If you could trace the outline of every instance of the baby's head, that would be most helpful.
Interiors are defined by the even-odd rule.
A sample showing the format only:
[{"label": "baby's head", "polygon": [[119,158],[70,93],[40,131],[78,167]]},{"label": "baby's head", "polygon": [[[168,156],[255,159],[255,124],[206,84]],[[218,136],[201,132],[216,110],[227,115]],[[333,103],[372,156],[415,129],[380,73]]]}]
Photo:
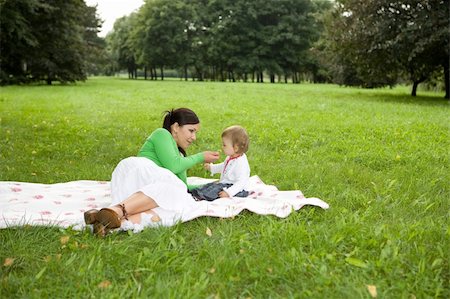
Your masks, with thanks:
[{"label": "baby's head", "polygon": [[[246,153],[248,149],[249,143],[249,137],[246,130],[242,127],[237,125],[235,125],[225,129],[222,133],[222,138],[224,142],[224,151],[228,142],[231,143],[228,145],[232,146],[233,151],[234,149],[234,154],[238,154],[240,155]],[[225,153],[229,156],[230,154]]]}]

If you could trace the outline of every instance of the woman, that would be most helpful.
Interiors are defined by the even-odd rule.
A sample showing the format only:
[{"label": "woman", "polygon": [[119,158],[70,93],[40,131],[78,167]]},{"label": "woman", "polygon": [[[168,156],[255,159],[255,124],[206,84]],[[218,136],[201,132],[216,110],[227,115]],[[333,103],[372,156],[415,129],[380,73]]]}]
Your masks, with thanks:
[{"label": "woman", "polygon": [[156,129],[148,138],[142,147],[137,157],[130,157],[121,161],[113,171],[111,183],[112,199],[113,206],[98,210],[90,210],[84,213],[85,224],[93,224],[95,235],[104,236],[109,230],[120,227],[123,221],[127,220],[133,223],[141,223],[151,221],[158,221],[158,216],[151,210],[157,207],[180,213],[188,209],[195,204],[195,200],[187,190],[194,187],[187,184],[186,170],[198,163],[210,163],[219,159],[219,152],[206,151],[187,157],[186,150],[196,139],[196,134],[199,130],[200,124],[198,117],[192,110],[185,108],[180,108],[175,110],[167,111],[163,123],[163,128]]}]

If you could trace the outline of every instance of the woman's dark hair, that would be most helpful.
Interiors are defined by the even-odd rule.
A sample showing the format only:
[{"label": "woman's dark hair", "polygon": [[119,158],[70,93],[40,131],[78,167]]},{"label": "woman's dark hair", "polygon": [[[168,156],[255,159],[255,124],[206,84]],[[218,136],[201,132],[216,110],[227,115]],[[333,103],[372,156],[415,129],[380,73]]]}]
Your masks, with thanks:
[{"label": "woman's dark hair", "polygon": [[[177,109],[172,109],[164,112],[163,128],[164,128],[170,132],[171,132],[171,127],[174,123],[178,123],[179,126],[181,126],[189,124],[196,124],[200,123],[200,121],[196,114],[191,110],[187,108],[179,108]],[[186,156],[186,152],[182,148],[178,147],[179,151],[185,156]]]}]

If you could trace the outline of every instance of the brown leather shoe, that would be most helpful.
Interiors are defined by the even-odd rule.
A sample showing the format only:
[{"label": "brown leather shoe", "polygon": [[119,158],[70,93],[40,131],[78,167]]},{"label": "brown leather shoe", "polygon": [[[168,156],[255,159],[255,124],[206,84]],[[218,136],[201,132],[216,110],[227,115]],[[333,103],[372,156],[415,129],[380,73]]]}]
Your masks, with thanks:
[{"label": "brown leather shoe", "polygon": [[97,216],[99,211],[95,209],[87,210],[84,214],[84,218],[86,225],[92,225],[93,227],[93,234],[99,237],[103,238],[108,233],[109,229],[105,229],[107,228],[97,220]]},{"label": "brown leather shoe", "polygon": [[85,223],[89,225],[90,224],[95,224],[97,222],[97,218],[96,217],[99,211],[95,209],[92,209],[85,212],[84,213],[84,217]]},{"label": "brown leather shoe", "polygon": [[104,226],[104,228],[109,229],[119,228],[121,224],[121,219],[117,213],[113,210],[109,208],[103,208],[98,212],[96,216],[96,220]]}]

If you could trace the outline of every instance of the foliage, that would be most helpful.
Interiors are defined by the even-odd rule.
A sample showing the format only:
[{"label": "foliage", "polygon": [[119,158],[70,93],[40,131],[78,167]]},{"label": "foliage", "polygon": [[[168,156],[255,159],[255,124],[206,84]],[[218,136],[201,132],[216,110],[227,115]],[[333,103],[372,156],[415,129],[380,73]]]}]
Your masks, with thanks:
[{"label": "foliage", "polygon": [[106,38],[109,48],[111,52],[111,57],[115,58],[117,65],[118,69],[127,69],[130,78],[134,78],[136,73],[137,65],[137,51],[133,45],[133,42],[131,33],[134,28],[136,24],[136,14],[130,14],[129,16],[125,16],[118,19],[115,23],[113,32],[109,34]]},{"label": "foliage", "polygon": [[[124,44],[130,45],[130,51],[137,55],[139,64],[151,70],[159,67],[163,76],[163,67],[181,69],[186,79],[189,68],[192,76],[202,80],[207,77],[213,80],[240,79],[247,81],[248,75],[257,76],[257,82],[263,82],[263,72],[269,73],[273,82],[276,75],[292,76],[295,82],[299,81],[298,74],[309,71],[309,48],[318,37],[321,29],[313,13],[329,8],[324,4],[316,4],[309,0],[271,0],[267,1],[221,0],[210,1],[200,0],[187,1],[175,0],[155,0],[145,2],[138,12],[136,16],[131,15],[126,19],[135,19],[135,26],[131,29],[121,20],[115,24],[111,46],[114,51],[120,51]],[[116,42],[131,38],[133,43]]]},{"label": "foliage", "polygon": [[[407,88],[364,90],[327,85],[285,85],[202,82],[154,81],[94,78],[74,86],[11,86],[2,88],[0,99],[0,180],[54,183],[77,180],[109,180],[113,167],[124,157],[135,155],[148,134],[162,123],[161,112],[172,107],[187,106],[197,111],[203,126],[189,152],[220,148],[220,131],[229,125],[240,124],[248,129],[251,142],[248,155],[253,174],[283,190],[301,189],[307,197],[319,197],[330,204],[329,211],[306,207],[284,219],[243,212],[233,219],[201,218],[169,228],[148,229],[137,235],[115,234],[103,240],[95,238],[87,231],[27,226],[0,230],[0,298],[84,298],[88,297],[159,298],[369,298],[375,289],[379,298],[448,298],[449,258],[448,200],[449,196],[449,106],[438,93],[424,92],[415,98],[409,98]],[[207,176],[199,164],[188,175]]]},{"label": "foliage", "polygon": [[393,86],[400,75],[406,74],[414,84],[412,94],[415,95],[417,85],[432,76],[434,72],[443,69],[445,74],[446,98],[449,96],[448,84],[450,79],[448,75],[449,49],[449,8],[448,1],[438,0],[417,0],[408,2],[383,0],[377,1],[342,0],[338,1],[328,21],[327,34],[329,41],[329,53],[334,58],[335,70],[339,82],[349,85],[361,85],[366,87]]},{"label": "foliage", "polygon": [[99,48],[101,44],[96,35],[97,29],[100,25],[95,13],[95,8],[87,7],[83,0],[60,1],[54,0],[43,1],[39,0],[5,0],[0,3],[0,33],[1,45],[0,58],[1,68],[0,79],[3,84],[45,80],[50,85],[52,81],[69,82],[86,79],[86,69],[91,67],[85,64],[90,61],[89,56],[95,55],[95,50]]},{"label": "foliage", "polygon": [[97,15],[97,8],[88,6],[87,5],[84,15],[85,20],[83,21],[84,27],[83,39],[85,44],[86,48],[84,55],[84,60],[85,70],[88,75],[99,75],[105,73],[105,68],[108,66],[110,58],[105,50],[106,46],[106,42],[105,39],[98,36],[99,28],[101,26],[101,22]]},{"label": "foliage", "polygon": [[189,49],[187,44],[186,34],[189,23],[192,18],[192,6],[182,1],[168,1],[160,0],[158,1],[152,1],[148,2],[141,8],[140,15],[141,20],[146,20],[144,25],[137,29],[142,31],[143,38],[140,42],[142,49],[143,64],[153,67],[158,67],[161,71],[161,76],[163,79],[163,67],[175,68],[183,66],[189,58]]}]

